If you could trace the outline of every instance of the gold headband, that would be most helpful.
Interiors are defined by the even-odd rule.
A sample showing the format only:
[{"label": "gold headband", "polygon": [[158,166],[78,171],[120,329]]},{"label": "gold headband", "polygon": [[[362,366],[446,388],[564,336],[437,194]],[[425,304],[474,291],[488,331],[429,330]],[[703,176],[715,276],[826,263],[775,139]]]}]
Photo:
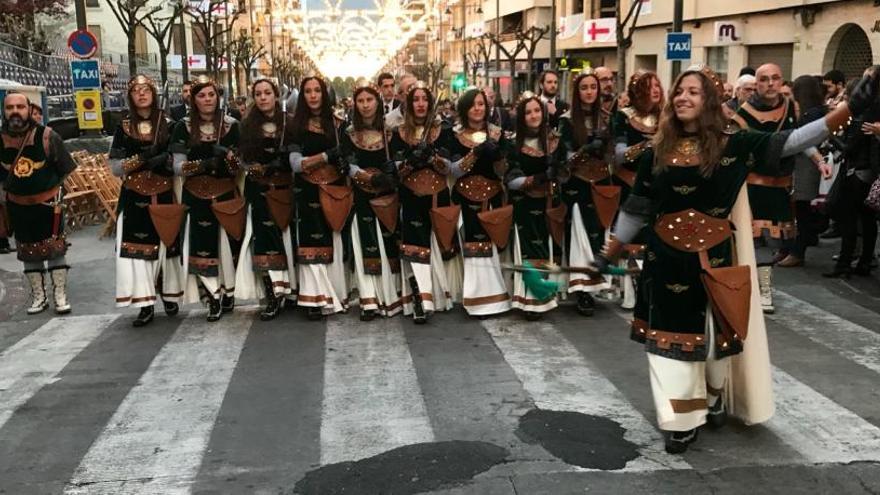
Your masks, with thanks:
[{"label": "gold headband", "polygon": [[703,64],[696,64],[688,67],[687,71],[699,72],[708,78],[718,93],[719,97],[724,94],[724,85],[717,73],[708,66]]},{"label": "gold headband", "polygon": [[131,78],[127,86],[127,90],[130,92],[133,88],[139,85],[146,85],[153,89],[157,88],[156,87],[154,81],[148,77],[144,75],[136,75],[135,77]]},{"label": "gold headband", "polygon": [[416,90],[421,89],[426,91],[428,94],[433,96],[431,90],[429,86],[425,81],[418,80],[411,85],[407,93],[408,95],[412,94]]},{"label": "gold headband", "polygon": [[532,91],[524,91],[519,97],[517,101],[516,106],[518,106],[524,102],[528,100],[533,99],[540,101],[540,97]]},{"label": "gold headband", "polygon": [[370,80],[365,78],[359,78],[354,85],[352,94],[356,93],[363,90],[370,90],[378,94],[379,92],[379,87],[374,83]]}]

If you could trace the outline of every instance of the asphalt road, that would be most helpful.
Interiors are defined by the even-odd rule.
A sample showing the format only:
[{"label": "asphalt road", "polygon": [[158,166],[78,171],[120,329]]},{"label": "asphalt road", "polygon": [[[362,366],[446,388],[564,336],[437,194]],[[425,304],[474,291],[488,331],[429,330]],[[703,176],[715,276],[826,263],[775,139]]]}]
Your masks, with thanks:
[{"label": "asphalt road", "polygon": [[401,317],[362,324],[355,311],[315,323],[292,311],[269,323],[257,321],[257,307],[247,302],[217,325],[206,324],[202,307],[187,307],[176,319],[159,315],[152,326],[137,330],[129,325],[134,312],[113,309],[113,241],[97,241],[94,229],[73,236],[71,287],[74,315],[62,318],[24,315],[25,292],[13,255],[0,256],[0,494],[60,493],[109,494],[137,493],[474,494],[663,493],[880,493],[880,284],[876,277],[828,281],[818,275],[831,264],[832,242],[812,252],[805,269],[777,270],[777,313],[767,319],[777,412],[769,423],[748,427],[734,423],[719,431],[703,431],[698,442],[682,457],[665,454],[655,423],[646,359],[640,346],[628,340],[627,313],[604,301],[593,318],[582,318],[567,304],[539,323],[527,322],[516,314],[485,320],[469,319],[461,309],[437,316],[425,327]]}]

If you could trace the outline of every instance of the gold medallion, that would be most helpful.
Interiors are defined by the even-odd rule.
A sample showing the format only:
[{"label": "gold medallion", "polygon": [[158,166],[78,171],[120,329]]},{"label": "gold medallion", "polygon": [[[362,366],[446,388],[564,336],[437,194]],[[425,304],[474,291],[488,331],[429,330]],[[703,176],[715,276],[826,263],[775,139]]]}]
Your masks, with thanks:
[{"label": "gold medallion", "polygon": [[261,128],[263,132],[265,137],[274,137],[277,131],[277,125],[273,122],[267,122],[262,124]]},{"label": "gold medallion", "polygon": [[138,133],[143,136],[150,136],[153,130],[153,124],[148,120],[140,121],[137,125]]},{"label": "gold medallion", "polygon": [[213,122],[208,122],[206,123],[202,123],[199,127],[200,132],[203,136],[210,137],[214,136],[216,130]]}]

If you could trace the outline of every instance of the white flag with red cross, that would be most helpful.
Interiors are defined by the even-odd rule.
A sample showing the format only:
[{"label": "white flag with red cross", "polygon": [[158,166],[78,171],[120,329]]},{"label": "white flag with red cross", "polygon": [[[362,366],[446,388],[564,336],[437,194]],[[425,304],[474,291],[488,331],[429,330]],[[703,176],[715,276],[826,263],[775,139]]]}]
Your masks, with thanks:
[{"label": "white flag with red cross", "polygon": [[588,45],[592,43],[597,43],[616,42],[616,18],[601,18],[585,20],[583,24],[584,40],[584,44]]}]

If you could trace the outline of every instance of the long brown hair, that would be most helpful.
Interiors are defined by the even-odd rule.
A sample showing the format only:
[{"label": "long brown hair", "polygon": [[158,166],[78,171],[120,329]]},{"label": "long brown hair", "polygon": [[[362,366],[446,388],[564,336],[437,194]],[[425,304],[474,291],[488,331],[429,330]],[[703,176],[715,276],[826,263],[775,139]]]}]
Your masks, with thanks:
[{"label": "long brown hair", "polygon": [[526,107],[530,101],[534,101],[538,103],[542,113],[542,121],[537,136],[541,150],[547,153],[548,126],[547,111],[545,105],[537,95],[533,94],[529,96],[521,98],[516,107],[516,149],[519,150],[523,147],[525,140],[532,131],[528,127],[525,120],[526,116]]},{"label": "long brown hair", "polygon": [[[131,137],[139,141],[146,141],[151,138],[158,143],[165,142],[169,129],[164,117],[164,112],[160,112],[158,92],[152,81],[140,75],[131,78],[128,86],[127,95],[127,100],[129,107],[129,116]],[[143,84],[147,85],[152,96],[152,101],[150,107],[150,112],[148,117],[142,117],[137,111],[132,94],[135,86]],[[153,127],[153,137],[142,135],[138,124],[144,121],[148,121]]]},{"label": "long brown hair", "polygon": [[589,105],[589,116],[591,123],[591,128],[594,133],[600,131],[601,95],[601,86],[597,76],[592,73],[580,73],[574,80],[572,86],[571,107],[571,119],[570,121],[575,141],[578,146],[586,144],[588,133],[585,123],[585,110],[581,101],[580,96],[579,86],[582,81],[588,77],[592,78],[596,81],[597,89],[596,101]]},{"label": "long brown hair", "polygon": [[200,128],[202,124],[209,123],[203,121],[196,102],[196,97],[198,93],[210,86],[214,91],[217,99],[214,115],[211,119],[217,136],[222,136],[223,114],[220,102],[220,96],[218,88],[212,80],[211,82],[197,83],[193,85],[191,95],[191,104],[189,113],[190,129],[190,134],[189,145],[194,146],[201,144],[201,135]]},{"label": "long brown hair", "polygon": [[[424,91],[428,98],[428,112],[426,118],[427,120],[434,113],[433,110],[436,104],[433,94],[427,87],[414,87],[407,93],[405,100],[404,122],[402,125],[408,132],[413,133],[417,126],[415,119],[415,115],[413,102],[415,93],[418,91]],[[430,129],[429,122],[425,121],[425,133],[429,133]]]},{"label": "long brown hair", "polygon": [[659,83],[659,79],[655,73],[650,71],[638,70],[631,78],[627,90],[631,105],[639,114],[646,115],[654,113],[659,113],[664,106],[665,102],[663,96],[661,84],[661,98],[658,104],[654,105],[651,101],[651,87],[654,80]]},{"label": "long brown hair", "polygon": [[[284,115],[279,101],[280,93],[276,84],[268,79],[260,79],[251,86],[251,96],[253,100],[258,84],[269,84],[276,98],[273,115],[271,118],[258,108],[254,102],[241,125],[241,137],[239,149],[243,159],[247,161],[258,160],[264,151],[264,146],[262,126],[266,123],[271,122],[275,124],[279,134],[283,128],[286,134],[284,142],[289,144],[292,136],[293,126],[289,116]],[[285,117],[288,119],[288,126],[283,125]]]},{"label": "long brown hair", "polygon": [[684,126],[675,113],[673,100],[684,77],[694,76],[700,79],[703,95],[703,106],[698,118],[698,130],[696,136],[701,154],[700,174],[704,177],[710,177],[718,166],[726,142],[724,131],[726,122],[722,110],[721,97],[714,82],[705,74],[698,70],[687,70],[678,76],[669,93],[669,98],[662,111],[657,132],[653,138],[653,146],[655,150],[653,172],[657,174],[664,172],[668,165],[663,158],[674,152],[677,143],[685,135]]}]

